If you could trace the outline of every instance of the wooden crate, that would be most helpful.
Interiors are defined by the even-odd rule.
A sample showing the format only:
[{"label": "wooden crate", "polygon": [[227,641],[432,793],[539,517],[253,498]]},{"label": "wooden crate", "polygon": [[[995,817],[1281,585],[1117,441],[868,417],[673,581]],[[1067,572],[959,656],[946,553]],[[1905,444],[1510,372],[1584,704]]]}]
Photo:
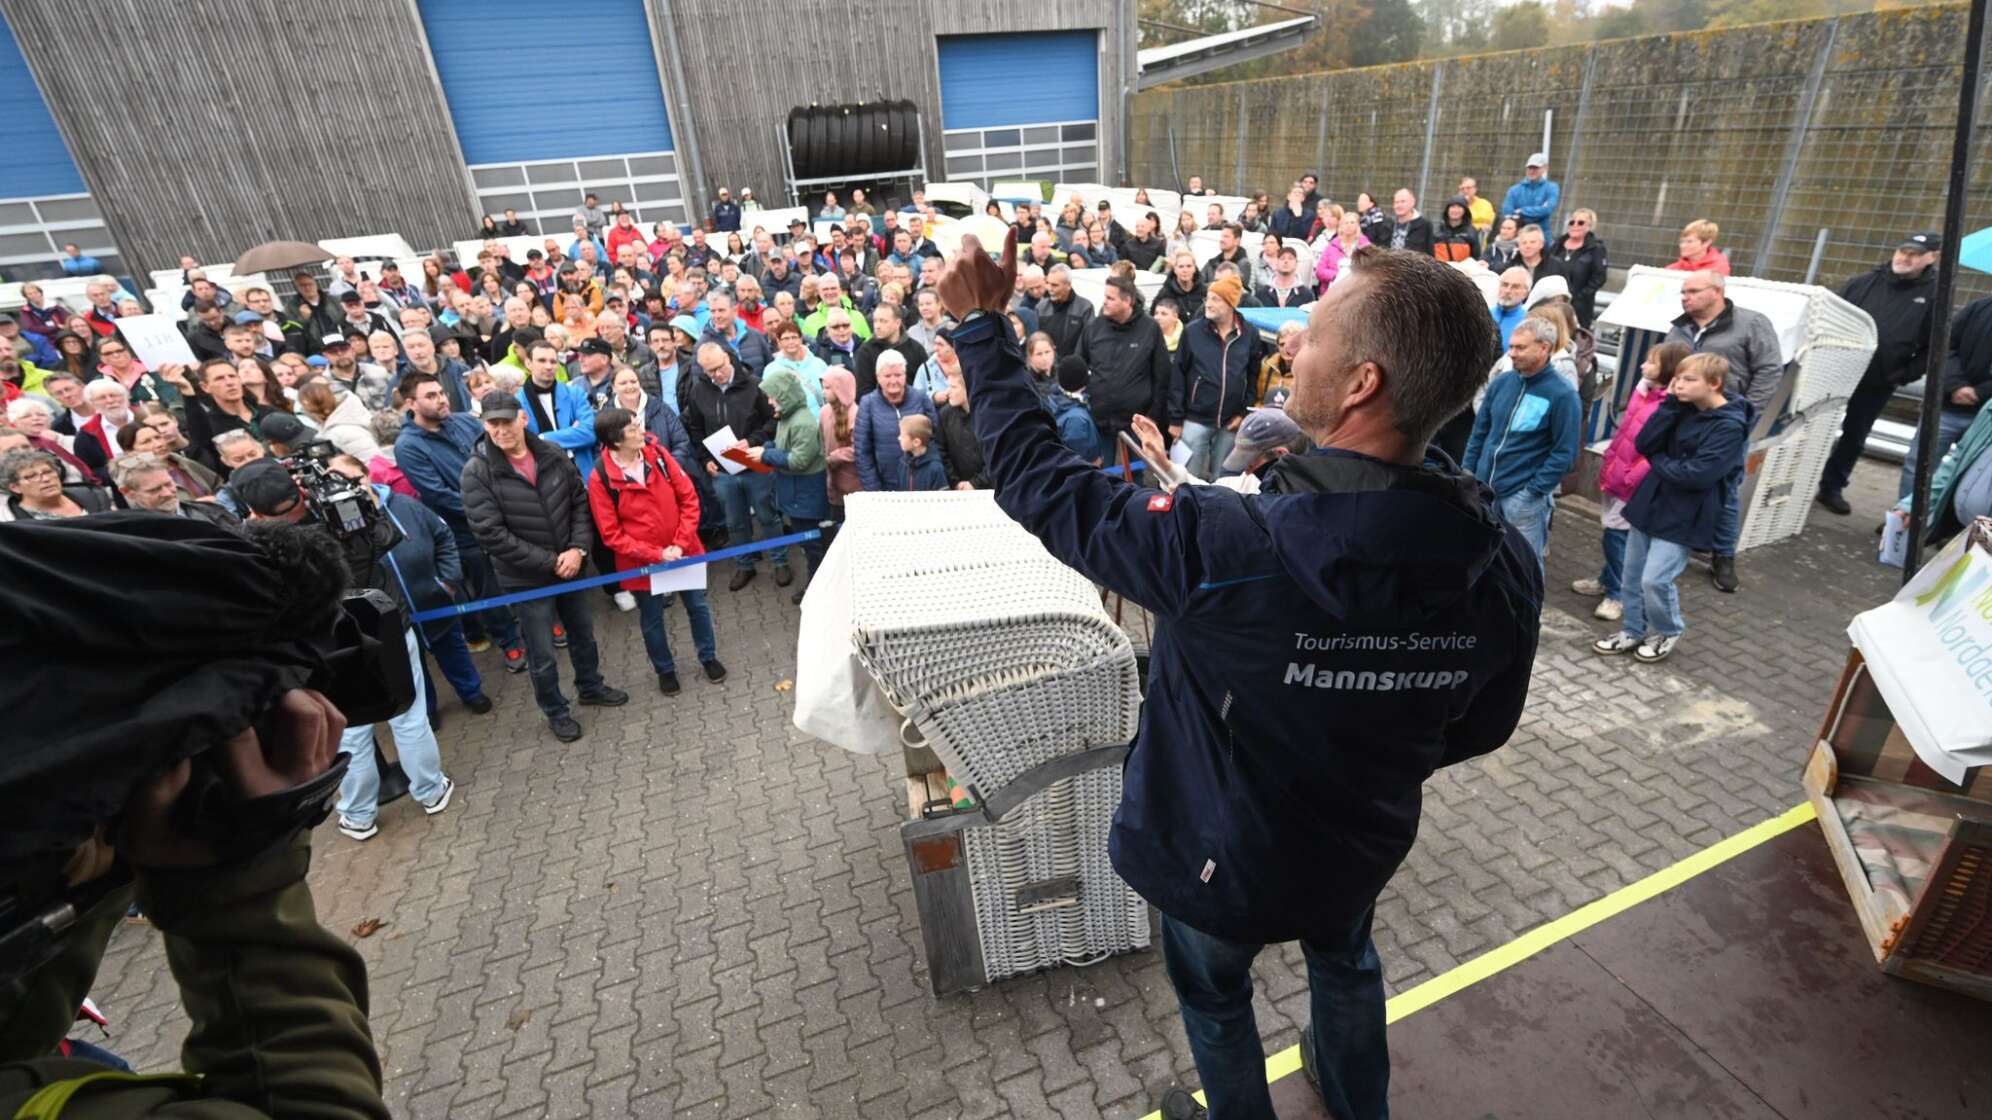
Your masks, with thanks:
[{"label": "wooden crate", "polygon": [[[1849,659],[1804,772],[1803,783],[1878,963],[1886,973],[1992,1000],[1992,765],[1967,771],[1964,784],[1953,784],[1919,762],[1869,677],[1860,654],[1854,650]],[[1848,799],[1857,792],[1867,800],[1882,799],[1924,815],[1947,818],[1950,826],[1923,879],[1906,905],[1896,894],[1876,889],[1858,853],[1835,794]]]}]

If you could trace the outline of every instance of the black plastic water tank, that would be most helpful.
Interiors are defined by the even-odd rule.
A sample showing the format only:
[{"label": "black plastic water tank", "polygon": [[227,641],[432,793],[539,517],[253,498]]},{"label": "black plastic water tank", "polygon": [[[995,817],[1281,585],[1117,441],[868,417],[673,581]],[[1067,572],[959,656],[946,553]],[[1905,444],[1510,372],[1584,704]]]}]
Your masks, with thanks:
[{"label": "black plastic water tank", "polygon": [[910,100],[845,105],[795,107],[788,116],[787,131],[796,178],[803,179],[853,178],[914,168],[919,162],[918,114]]}]

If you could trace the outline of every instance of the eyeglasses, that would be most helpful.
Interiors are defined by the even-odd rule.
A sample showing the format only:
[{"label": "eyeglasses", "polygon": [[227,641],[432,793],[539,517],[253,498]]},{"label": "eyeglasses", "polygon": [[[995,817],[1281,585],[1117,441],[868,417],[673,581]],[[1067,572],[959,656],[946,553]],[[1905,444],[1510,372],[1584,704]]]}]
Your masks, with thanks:
[{"label": "eyeglasses", "polygon": [[60,473],[50,468],[41,468],[20,472],[15,477],[16,481],[24,483],[29,482],[60,481]]},{"label": "eyeglasses", "polygon": [[1568,223],[1568,225],[1573,227],[1582,226],[1588,226],[1589,222],[1583,219],[1571,219]]}]

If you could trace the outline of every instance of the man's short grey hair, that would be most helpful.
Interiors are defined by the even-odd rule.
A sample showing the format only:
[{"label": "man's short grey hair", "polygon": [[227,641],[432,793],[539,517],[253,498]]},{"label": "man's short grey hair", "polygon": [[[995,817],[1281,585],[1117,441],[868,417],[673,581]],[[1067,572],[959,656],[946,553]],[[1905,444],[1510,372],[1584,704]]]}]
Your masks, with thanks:
[{"label": "man's short grey hair", "polygon": [[1530,223],[1522,226],[1518,232],[1518,236],[1533,232],[1539,236],[1543,236],[1546,240],[1546,235],[1542,227],[1538,224]]},{"label": "man's short grey hair", "polygon": [[94,405],[102,398],[116,394],[124,394],[128,399],[129,393],[112,378],[99,378],[85,384],[85,398]]},{"label": "man's short grey hair", "polygon": [[1557,347],[1559,340],[1557,329],[1554,324],[1545,319],[1529,317],[1516,324],[1511,333],[1511,339],[1516,335],[1525,334],[1553,350]]},{"label": "man's short grey hair", "polygon": [[36,396],[24,395],[9,403],[6,410],[6,416],[9,421],[17,420],[30,411],[39,411],[46,417],[52,419],[54,414],[51,405]]},{"label": "man's short grey hair", "polygon": [[111,463],[110,471],[114,484],[121,490],[130,490],[135,480],[139,475],[156,471],[166,471],[170,469],[168,463],[155,453],[134,452],[123,455]]},{"label": "man's short grey hair", "polygon": [[226,455],[228,448],[246,442],[257,442],[255,436],[246,430],[236,429],[221,433],[213,438],[213,445],[218,455]]},{"label": "man's short grey hair", "polygon": [[1019,275],[1022,279],[1029,280],[1043,279],[1045,275],[1044,270],[1038,265],[1026,265],[1020,270]]},{"label": "man's short grey hair", "polygon": [[696,352],[696,357],[701,360],[709,353],[714,354],[725,360],[730,364],[731,359],[725,348],[716,342],[708,341],[699,345]]},{"label": "man's short grey hair", "polygon": [[1713,286],[1716,291],[1726,291],[1726,277],[1719,272],[1705,269],[1698,270],[1690,275],[1701,278],[1706,282]]},{"label": "man's short grey hair", "polygon": [[516,367],[504,364],[489,367],[488,371],[492,377],[494,388],[501,390],[508,394],[516,394],[523,384],[524,376]]},{"label": "man's short grey hair", "polygon": [[896,350],[882,350],[878,356],[875,366],[875,372],[882,372],[890,368],[906,369],[908,362],[904,354]]},{"label": "man's short grey hair", "polygon": [[1045,273],[1047,278],[1065,278],[1069,281],[1071,273],[1069,267],[1063,264],[1055,265]]}]

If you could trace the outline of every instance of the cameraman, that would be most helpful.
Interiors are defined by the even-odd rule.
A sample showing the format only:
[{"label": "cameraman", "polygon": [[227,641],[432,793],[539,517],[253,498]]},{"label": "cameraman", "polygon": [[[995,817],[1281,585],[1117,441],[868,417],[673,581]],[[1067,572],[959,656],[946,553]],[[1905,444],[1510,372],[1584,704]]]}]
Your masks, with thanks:
[{"label": "cameraman", "polygon": [[[246,508],[251,521],[270,520],[309,524],[337,538],[352,574],[353,586],[379,589],[400,605],[406,619],[418,609],[410,600],[390,553],[402,541],[402,533],[370,503],[365,527],[355,534],[339,538],[325,519],[324,511],[314,507],[284,464],[276,460],[262,459],[246,463],[232,474],[229,484]],[[403,631],[417,695],[407,709],[388,720],[400,762],[408,777],[410,793],[431,816],[446,810],[455,788],[441,767],[440,751],[421,698],[425,685],[421,653],[412,624]],[[376,836],[379,787],[373,725],[346,728],[339,749],[351,756],[337,802],[338,830],[356,842]],[[362,502],[370,500],[366,484],[327,473],[358,493]]]},{"label": "cameraman", "polygon": [[[0,526],[0,570],[36,575],[0,586],[0,614],[33,622],[0,629],[0,664],[36,663],[38,673],[0,676],[10,732],[0,778],[0,1033],[0,1116],[386,1118],[381,1067],[369,1033],[366,967],[349,943],[318,925],[307,881],[311,824],[323,818],[346,707],[379,707],[400,685],[351,662],[360,650],[340,624],[343,564],[317,535],[280,525],[236,533],[194,519],[115,511],[90,518]],[[185,1073],[115,1077],[104,1065],[54,1054],[96,977],[107,943],[135,894],[159,932],[189,1026],[180,1056]],[[341,697],[338,704],[307,685],[321,680]]]}]

